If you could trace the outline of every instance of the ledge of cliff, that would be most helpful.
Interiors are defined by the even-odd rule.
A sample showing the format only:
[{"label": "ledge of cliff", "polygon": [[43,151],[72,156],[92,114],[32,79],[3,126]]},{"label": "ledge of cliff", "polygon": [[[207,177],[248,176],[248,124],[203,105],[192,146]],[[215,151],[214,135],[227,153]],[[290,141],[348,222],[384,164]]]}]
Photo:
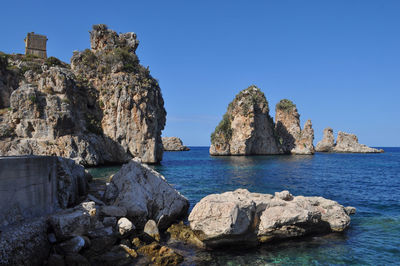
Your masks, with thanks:
[{"label": "ledge of cliff", "polygon": [[269,106],[264,94],[260,89],[253,85],[241,91],[229,105],[227,111],[211,136],[211,140],[210,155],[223,155],[280,154],[282,153],[274,128],[274,124],[273,120],[269,114]]},{"label": "ledge of cliff", "polygon": [[73,159],[83,165],[90,166],[108,163],[119,163],[126,162],[133,157],[139,157],[144,163],[158,163],[162,158],[163,148],[161,138],[161,132],[165,126],[166,113],[160,87],[157,82],[150,74],[149,70],[141,65],[135,52],[139,42],[134,33],[118,34],[101,24],[94,25],[90,35],[91,49],[73,53],[70,66],[53,57],[45,60],[32,56],[0,54],[0,155],[23,155],[27,154],[48,155],[57,155]]}]

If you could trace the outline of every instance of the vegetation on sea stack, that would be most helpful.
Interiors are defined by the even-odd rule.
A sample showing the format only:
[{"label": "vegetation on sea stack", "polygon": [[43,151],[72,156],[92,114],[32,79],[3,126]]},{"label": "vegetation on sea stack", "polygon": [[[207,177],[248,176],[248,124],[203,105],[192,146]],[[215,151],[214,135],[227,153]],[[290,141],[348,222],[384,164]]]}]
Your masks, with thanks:
[{"label": "vegetation on sea stack", "polygon": [[289,111],[293,109],[294,108],[296,108],[296,106],[291,100],[287,99],[282,99],[276,106],[276,110],[280,110]]},{"label": "vegetation on sea stack", "polygon": [[228,141],[231,139],[232,135],[232,130],[231,125],[230,116],[227,111],[227,113],[224,114],[223,118],[215,129],[215,130],[211,135],[211,142],[214,143],[219,140],[217,139],[222,135],[225,140]]}]

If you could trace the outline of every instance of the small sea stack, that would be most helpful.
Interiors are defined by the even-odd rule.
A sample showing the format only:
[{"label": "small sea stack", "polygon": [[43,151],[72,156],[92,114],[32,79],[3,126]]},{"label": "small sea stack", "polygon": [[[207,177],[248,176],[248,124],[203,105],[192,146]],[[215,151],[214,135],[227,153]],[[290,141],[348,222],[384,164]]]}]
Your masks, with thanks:
[{"label": "small sea stack", "polygon": [[345,153],[381,153],[385,151],[382,149],[378,149],[372,148],[358,142],[358,137],[354,134],[346,133],[339,130],[336,142],[335,144],[334,141],[333,129],[328,127],[324,129],[323,139],[316,145],[316,151],[319,152]]},{"label": "small sea stack", "polygon": [[162,139],[163,147],[164,151],[188,151],[191,149],[184,145],[181,139],[177,137],[162,137]]}]

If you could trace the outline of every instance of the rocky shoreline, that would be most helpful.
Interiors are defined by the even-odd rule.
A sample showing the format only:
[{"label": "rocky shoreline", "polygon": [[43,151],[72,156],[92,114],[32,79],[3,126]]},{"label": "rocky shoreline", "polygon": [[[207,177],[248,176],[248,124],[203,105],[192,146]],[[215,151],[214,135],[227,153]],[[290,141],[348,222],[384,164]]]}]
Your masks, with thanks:
[{"label": "rocky shoreline", "polygon": [[[287,191],[278,192],[274,195],[253,193],[243,189],[217,194],[208,195],[196,204],[189,215],[189,201],[171,186],[164,177],[138,160],[133,160],[123,166],[119,172],[109,178],[109,182],[100,184],[90,180],[90,176],[81,174],[83,167],[75,164],[80,169],[79,175],[84,177],[88,184],[84,190],[73,187],[69,188],[70,195],[81,199],[79,204],[59,205],[59,210],[47,216],[38,217],[38,222],[24,221],[5,227],[0,235],[0,241],[4,248],[0,252],[0,264],[43,265],[122,265],[133,263],[163,265],[175,265],[184,261],[184,256],[169,243],[180,243],[194,249],[217,249],[229,246],[241,245],[251,247],[277,240],[281,241],[307,235],[343,232],[350,224],[350,214],[355,213],[355,208],[343,206],[334,201],[318,197],[293,196]],[[68,184],[58,170],[59,185],[55,192],[58,196],[58,202],[64,202],[61,195],[65,195],[65,188]],[[22,248],[20,236],[24,232],[24,243],[29,242],[32,246]],[[188,216],[188,225],[183,224],[184,218]],[[43,256],[39,258],[35,255],[39,250]],[[18,236],[9,239],[11,235]]]},{"label": "rocky shoreline", "polygon": [[[166,122],[164,102],[158,81],[150,75],[150,71],[140,64],[136,52],[139,42],[135,33],[118,33],[99,23],[90,32],[90,49],[74,53],[69,65],[55,58],[44,59],[26,55],[0,55],[0,151],[2,187],[0,215],[0,265],[119,265],[140,264],[175,265],[184,262],[184,256],[170,242],[196,249],[207,250],[238,246],[249,248],[311,235],[345,231],[350,225],[350,216],[356,212],[354,207],[345,207],[334,201],[320,197],[294,196],[287,190],[273,194],[252,193],[244,189],[209,195],[200,200],[189,214],[189,201],[181,194],[160,174],[147,165],[161,162],[164,151],[189,151],[178,137],[160,137]],[[346,152],[373,153],[384,152],[358,143],[356,135],[340,132],[335,143],[332,129],[324,129],[324,139],[313,148],[314,132],[310,119],[300,128],[300,115],[295,104],[286,98],[275,105],[275,122],[269,113],[269,104],[263,92],[253,85],[238,93],[228,107],[227,111],[211,136],[210,155],[255,155],[276,154],[311,155],[315,152]],[[83,166],[96,166],[113,163],[126,164],[106,182],[92,179]],[[35,154],[47,156],[18,156]]]}]

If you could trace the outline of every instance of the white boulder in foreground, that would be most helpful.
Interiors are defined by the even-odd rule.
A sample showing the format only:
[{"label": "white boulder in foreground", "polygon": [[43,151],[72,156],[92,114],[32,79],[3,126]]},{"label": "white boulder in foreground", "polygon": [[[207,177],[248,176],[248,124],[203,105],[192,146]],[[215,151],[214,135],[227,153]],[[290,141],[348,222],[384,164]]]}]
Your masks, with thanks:
[{"label": "white boulder in foreground", "polygon": [[136,160],[132,160],[127,164],[122,167],[120,171],[113,176],[110,183],[106,188],[105,197],[107,202],[112,205],[125,207],[127,211],[126,217],[130,219],[138,228],[143,228],[146,222],[151,219],[157,222],[158,228],[162,229],[167,229],[170,224],[187,214],[189,203],[187,199],[183,196],[168,183],[162,175]]},{"label": "white boulder in foreground", "polygon": [[342,232],[351,224],[349,214],[355,212],[354,208],[347,209],[334,201],[319,197],[292,196],[287,190],[272,195],[268,194],[252,193],[245,189],[238,189],[234,191],[208,195],[196,204],[189,216],[190,227],[207,247],[216,247],[226,245],[256,245],[257,243],[302,236],[314,233]]}]

